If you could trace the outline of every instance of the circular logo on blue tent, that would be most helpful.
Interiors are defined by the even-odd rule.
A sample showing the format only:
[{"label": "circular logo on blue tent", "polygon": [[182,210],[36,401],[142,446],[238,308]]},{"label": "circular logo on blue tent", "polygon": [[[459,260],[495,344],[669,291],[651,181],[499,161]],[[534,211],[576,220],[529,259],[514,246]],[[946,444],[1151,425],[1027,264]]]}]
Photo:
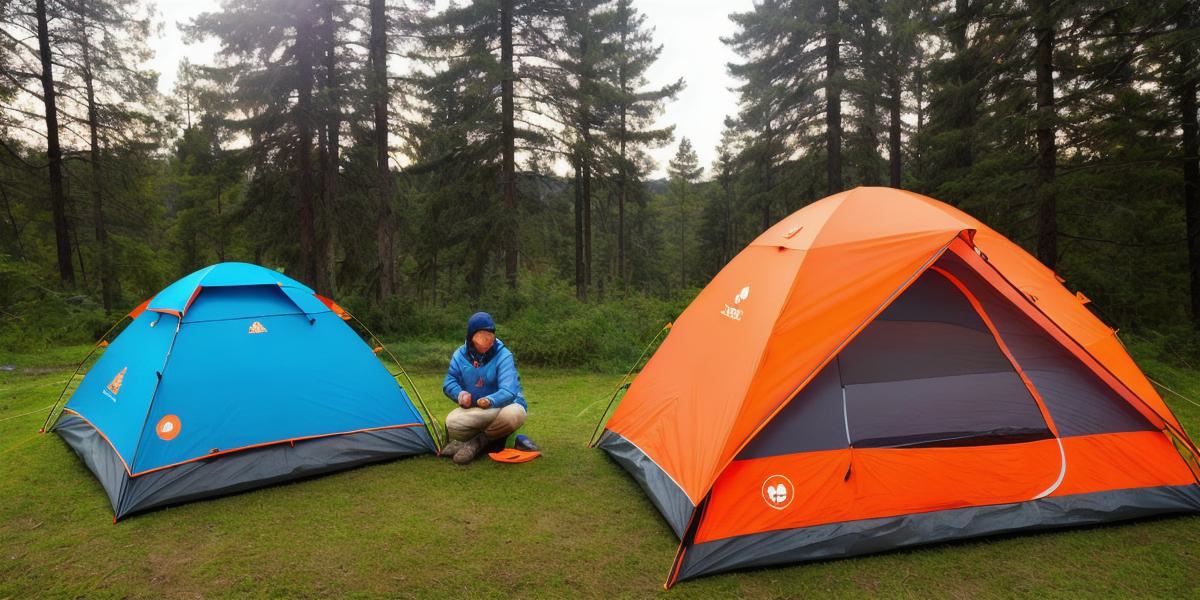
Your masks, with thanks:
[{"label": "circular logo on blue tent", "polygon": [[179,418],[174,415],[165,415],[157,424],[155,430],[159,438],[168,441],[174,439],[179,433],[181,426]]}]

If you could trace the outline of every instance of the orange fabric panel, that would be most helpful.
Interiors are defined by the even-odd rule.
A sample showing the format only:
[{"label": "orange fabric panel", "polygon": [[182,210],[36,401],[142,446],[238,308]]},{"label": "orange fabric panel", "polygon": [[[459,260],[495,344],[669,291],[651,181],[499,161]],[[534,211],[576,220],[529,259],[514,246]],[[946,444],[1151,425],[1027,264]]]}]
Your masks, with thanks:
[{"label": "orange fabric panel", "polygon": [[808,205],[777,222],[757,237],[749,246],[762,246],[783,247],[791,249],[806,250],[810,248],[832,214],[839,209],[846,198],[857,190],[850,190],[819,200]]},{"label": "orange fabric panel", "polygon": [[[803,453],[732,462],[714,485],[705,515],[696,536],[697,543],[739,535],[846,521],[1029,500],[1048,489],[1058,478],[1061,462],[1057,441],[1050,439],[1024,443],[966,447],[895,449],[882,448],[848,449]],[[778,509],[764,493],[764,485],[778,485],[781,476],[788,480],[792,501]],[[844,478],[849,466],[852,470],[849,479]]]},{"label": "orange fabric panel", "polygon": [[1180,454],[1164,433],[1157,431],[1130,432],[1070,437],[1062,439],[1067,465],[1066,474],[1062,483],[1052,496],[1059,496],[1108,490],[1167,485],[1186,485],[1196,481]]},{"label": "orange fabric panel", "polygon": [[705,288],[674,323],[663,343],[633,382],[606,427],[635,444],[676,481],[695,504],[699,502],[711,483],[710,475],[720,457],[721,444],[741,410],[741,404],[768,336],[790,289],[794,274],[806,256],[804,251],[752,246],[739,254]]},{"label": "orange fabric panel", "polygon": [[838,211],[831,216],[814,243],[814,247],[871,243],[894,236],[917,236],[934,233],[948,232],[955,233],[976,228],[978,222],[963,213],[953,213],[944,210],[941,203],[913,202],[917,195],[888,188],[856,188],[851,192]]}]

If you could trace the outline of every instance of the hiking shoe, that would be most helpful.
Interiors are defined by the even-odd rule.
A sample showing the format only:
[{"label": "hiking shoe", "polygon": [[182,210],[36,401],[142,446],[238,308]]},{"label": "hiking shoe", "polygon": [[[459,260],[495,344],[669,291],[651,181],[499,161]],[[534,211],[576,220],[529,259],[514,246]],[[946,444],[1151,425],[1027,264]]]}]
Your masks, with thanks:
[{"label": "hiking shoe", "polygon": [[463,446],[464,442],[457,440],[451,440],[443,447],[438,456],[442,458],[452,458],[457,452]]},{"label": "hiking shoe", "polygon": [[522,435],[517,435],[514,447],[519,450],[526,451],[539,451],[540,449],[528,436]]},{"label": "hiking shoe", "polygon": [[463,465],[467,464],[473,461],[484,447],[490,442],[484,433],[482,433],[468,441],[463,443],[462,447],[454,454],[453,459],[456,464]]}]

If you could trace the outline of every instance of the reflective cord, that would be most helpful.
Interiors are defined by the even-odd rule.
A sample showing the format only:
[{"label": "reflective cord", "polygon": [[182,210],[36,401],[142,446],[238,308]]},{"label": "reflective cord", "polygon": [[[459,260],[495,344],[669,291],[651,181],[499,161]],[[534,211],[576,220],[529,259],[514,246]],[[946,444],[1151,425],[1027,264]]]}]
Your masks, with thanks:
[{"label": "reflective cord", "polygon": [[50,410],[45,419],[38,433],[44,433],[49,426],[53,416],[71,384],[83,366],[95,353],[100,348],[105,346],[107,336],[121,324],[130,314],[126,314],[109,328],[93,346],[89,352],[78,364],[70,377],[67,381],[55,402],[51,405]]},{"label": "reflective cord", "polygon": [[1177,397],[1198,407],[1200,407],[1200,403],[1197,402],[1185,396],[1148,376],[1146,377],[1150,382]]},{"label": "reflective cord", "polygon": [[28,412],[24,413],[3,418],[0,418],[0,422],[2,422],[38,413],[48,408],[52,408],[54,404],[44,407],[32,410]]},{"label": "reflective cord", "polygon": [[357,323],[388,356],[399,369],[399,374],[403,375],[408,384],[410,389],[416,397],[418,403],[425,414],[431,431],[431,435],[438,453],[442,450],[445,444],[442,437],[442,432],[444,428],[431,411],[427,407],[415,383],[394,354],[386,346],[381,339],[351,313],[342,306],[343,312]]},{"label": "reflective cord", "polygon": [[665,333],[671,329],[673,323],[669,322],[662,327],[654,337],[646,346],[639,357],[622,378],[614,390],[591,435],[588,442],[588,447],[593,447],[597,442],[597,436],[606,417],[621,391],[627,389],[632,382],[630,378],[652,347]]}]

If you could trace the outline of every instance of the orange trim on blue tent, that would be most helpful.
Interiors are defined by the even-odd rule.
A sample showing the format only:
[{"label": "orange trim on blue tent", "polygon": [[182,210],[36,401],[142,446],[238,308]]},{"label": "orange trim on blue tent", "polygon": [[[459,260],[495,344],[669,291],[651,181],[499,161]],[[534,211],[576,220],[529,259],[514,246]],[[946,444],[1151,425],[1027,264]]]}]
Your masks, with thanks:
[{"label": "orange trim on blue tent", "polygon": [[128,465],[106,435],[88,419],[76,411],[65,407],[62,412],[68,412],[78,417],[92,427],[110,447],[121,462],[127,474],[131,477],[136,477],[197,461],[218,456],[268,446],[289,443],[293,444],[300,441],[375,431],[416,427],[424,427],[424,423],[413,423],[355,430],[290,438],[260,443],[223,450],[186,460],[143,471],[132,473]]},{"label": "orange trim on blue tent", "polygon": [[336,302],[317,293],[312,294],[322,303],[343,320],[351,320],[351,315],[338,304]]},{"label": "orange trim on blue tent", "polygon": [[141,315],[147,308],[150,302],[153,300],[154,296],[149,297],[129,312],[128,315],[131,319],[135,319]]},{"label": "orange trim on blue tent", "polygon": [[425,423],[411,423],[370,428],[290,438],[248,445],[230,449],[220,450],[186,460],[130,474],[132,478],[168,469],[193,462],[210,458],[257,448],[300,441],[355,434],[367,432],[418,427],[425,427]]}]

